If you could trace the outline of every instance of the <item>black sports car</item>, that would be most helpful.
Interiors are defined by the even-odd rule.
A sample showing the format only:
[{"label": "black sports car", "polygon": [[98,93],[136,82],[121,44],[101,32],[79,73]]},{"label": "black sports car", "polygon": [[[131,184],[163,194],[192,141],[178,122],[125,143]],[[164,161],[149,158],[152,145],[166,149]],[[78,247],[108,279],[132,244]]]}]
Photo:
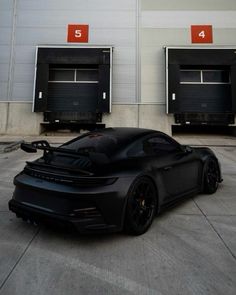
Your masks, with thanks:
[{"label": "black sports car", "polygon": [[183,146],[164,133],[152,130],[135,128],[109,128],[101,130],[90,132],[74,139],[58,147],[51,147],[47,141],[37,141],[30,143],[22,143],[21,148],[27,152],[35,152],[43,149],[43,156],[33,162],[27,162],[23,171],[14,178],[15,189],[13,197],[9,202],[9,207],[18,217],[36,222],[45,221],[56,221],[75,226],[80,232],[119,231],[125,228],[129,233],[138,235],[144,233],[150,226],[156,213],[158,214],[162,209],[174,203],[181,198],[194,195],[202,192],[210,194],[214,193],[222,180],[220,166],[216,156],[209,148]]}]

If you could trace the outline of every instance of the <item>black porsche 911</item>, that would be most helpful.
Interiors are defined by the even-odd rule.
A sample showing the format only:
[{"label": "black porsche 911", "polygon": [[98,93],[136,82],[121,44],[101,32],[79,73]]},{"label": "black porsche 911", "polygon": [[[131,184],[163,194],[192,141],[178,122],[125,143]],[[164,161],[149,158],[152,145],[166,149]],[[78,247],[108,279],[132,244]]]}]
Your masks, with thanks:
[{"label": "black porsche 911", "polygon": [[183,198],[203,192],[209,194],[214,193],[222,180],[219,162],[214,153],[208,148],[183,146],[164,133],[152,130],[135,128],[109,128],[101,130],[90,132],[74,139],[58,147],[51,147],[47,141],[37,141],[30,143],[22,143],[21,148],[27,152],[35,152],[43,149],[43,156],[32,162],[27,162],[22,172],[14,178],[15,190],[12,198],[9,202],[9,209],[25,220],[29,220],[38,223],[48,221],[62,222],[76,228],[81,232],[118,231],[124,229],[134,235],[144,234],[151,225],[155,215],[168,206]]}]

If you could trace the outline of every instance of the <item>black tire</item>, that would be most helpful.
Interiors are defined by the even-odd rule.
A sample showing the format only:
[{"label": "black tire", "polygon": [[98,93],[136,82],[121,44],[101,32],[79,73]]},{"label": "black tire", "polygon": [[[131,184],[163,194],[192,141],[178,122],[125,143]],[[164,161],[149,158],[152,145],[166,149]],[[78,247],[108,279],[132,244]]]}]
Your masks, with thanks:
[{"label": "black tire", "polygon": [[151,180],[147,177],[143,176],[135,179],[131,186],[127,198],[128,196],[126,211],[125,225],[124,226],[127,233],[134,235],[140,235],[146,232],[151,225],[155,216],[157,207],[157,195],[155,186]]},{"label": "black tire", "polygon": [[217,161],[215,159],[211,158],[206,162],[206,166],[204,174],[204,193],[208,194],[212,194],[215,193],[218,187],[219,175],[219,169]]}]

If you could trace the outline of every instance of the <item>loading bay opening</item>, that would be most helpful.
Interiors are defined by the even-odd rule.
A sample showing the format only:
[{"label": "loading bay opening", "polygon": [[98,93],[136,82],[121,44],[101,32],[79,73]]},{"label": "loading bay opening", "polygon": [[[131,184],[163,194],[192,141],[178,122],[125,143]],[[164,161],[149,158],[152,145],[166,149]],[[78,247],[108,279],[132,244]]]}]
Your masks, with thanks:
[{"label": "loading bay opening", "polygon": [[[174,115],[175,126],[185,126],[185,130],[190,129],[189,125],[203,126],[202,129],[207,128],[204,126],[228,126],[235,123],[236,103],[236,50],[232,48],[228,49],[199,47],[195,48],[188,48],[166,47],[166,112]],[[179,128],[174,126],[173,131]]]},{"label": "loading bay opening", "polygon": [[36,54],[36,63],[33,112],[42,112],[44,116],[43,129],[60,128],[66,126],[75,128],[79,125],[83,125],[88,124],[90,127],[102,122],[102,114],[111,112],[111,107],[112,91],[111,87],[112,73],[112,47],[108,46],[102,47],[57,46],[38,46]]}]

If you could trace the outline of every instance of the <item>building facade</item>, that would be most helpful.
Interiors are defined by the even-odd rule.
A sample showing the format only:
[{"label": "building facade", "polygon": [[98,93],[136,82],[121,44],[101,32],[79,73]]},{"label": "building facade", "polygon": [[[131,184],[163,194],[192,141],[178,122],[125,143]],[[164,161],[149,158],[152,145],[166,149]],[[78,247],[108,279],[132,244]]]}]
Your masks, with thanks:
[{"label": "building facade", "polygon": [[[189,76],[186,81],[181,80],[186,73],[193,72],[202,76],[207,75],[210,71],[214,71],[214,81],[206,83],[202,80],[191,84],[218,85],[212,92],[223,93],[218,98],[217,107],[213,113],[221,113],[220,108],[226,113],[232,115],[226,124],[234,125],[233,119],[235,111],[234,92],[231,88],[234,78],[234,62],[233,54],[236,49],[236,0],[177,0],[172,1],[158,0],[89,0],[85,1],[79,0],[66,1],[62,0],[0,0],[0,134],[15,134],[36,135],[42,132],[42,123],[46,120],[42,112],[33,112],[37,60],[36,47],[45,47],[112,48],[111,103],[111,111],[103,114],[102,121],[107,126],[125,126],[157,129],[171,134],[171,126],[178,123],[174,113],[167,110],[168,99],[168,62],[165,48],[180,49],[204,49],[221,50],[224,62],[218,63],[221,58],[221,54],[209,63],[206,59],[203,64],[198,65],[194,60],[188,64],[181,62],[179,68],[180,82],[189,84]],[[68,24],[88,24],[88,40],[84,42],[68,42]],[[212,40],[206,42],[194,43],[191,29],[192,25],[212,26]],[[212,100],[205,103],[201,101],[200,107],[205,108],[207,113],[211,112],[210,105],[214,104]],[[228,108],[223,108],[227,90],[230,94]],[[183,121],[189,122],[187,117],[181,117]],[[175,100],[175,93],[172,93],[172,100]],[[186,113],[194,111],[186,109]],[[229,54],[223,50],[230,50]],[[178,109],[177,115],[182,111]]]}]

